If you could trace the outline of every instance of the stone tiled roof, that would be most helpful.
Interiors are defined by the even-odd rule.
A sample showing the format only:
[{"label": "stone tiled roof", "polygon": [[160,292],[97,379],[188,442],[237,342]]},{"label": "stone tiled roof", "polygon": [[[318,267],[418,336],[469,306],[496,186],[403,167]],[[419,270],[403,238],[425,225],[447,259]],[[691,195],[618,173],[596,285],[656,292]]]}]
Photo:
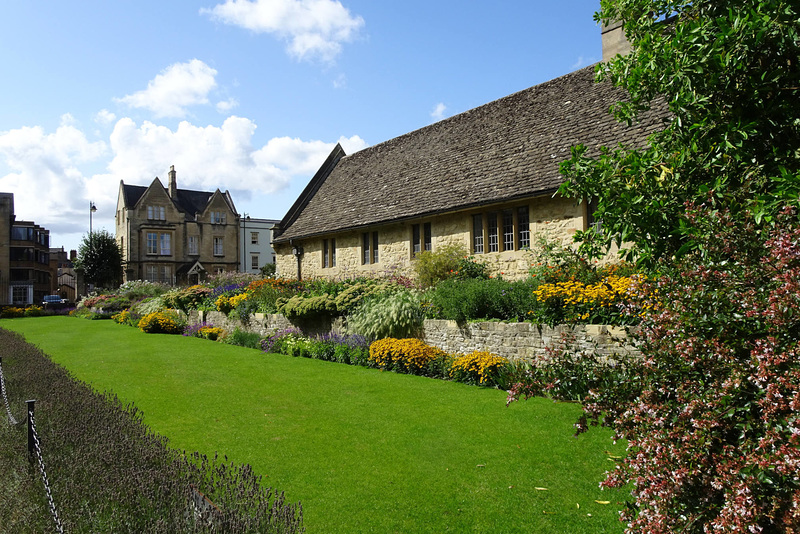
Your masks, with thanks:
[{"label": "stone tiled roof", "polygon": [[[177,189],[177,199],[172,199],[174,204],[179,210],[185,214],[186,220],[194,220],[195,213],[200,213],[204,211],[214,193],[210,192],[182,189]],[[148,187],[142,186],[123,184],[123,191],[125,206],[131,209],[139,201],[143,194],[147,191]],[[235,209],[227,192],[222,194],[235,214]],[[166,193],[168,188],[164,188]]]},{"label": "stone tiled roof", "polygon": [[640,145],[648,134],[661,126],[664,112],[650,112],[631,128],[617,122],[607,110],[623,97],[623,93],[609,84],[594,84],[594,67],[590,66],[339,159],[332,170],[318,173],[281,223],[281,233],[277,242],[425,216],[554,192],[563,180],[558,168],[560,162],[569,157],[571,145],[585,144],[592,155],[601,146],[615,147],[619,143]]}]

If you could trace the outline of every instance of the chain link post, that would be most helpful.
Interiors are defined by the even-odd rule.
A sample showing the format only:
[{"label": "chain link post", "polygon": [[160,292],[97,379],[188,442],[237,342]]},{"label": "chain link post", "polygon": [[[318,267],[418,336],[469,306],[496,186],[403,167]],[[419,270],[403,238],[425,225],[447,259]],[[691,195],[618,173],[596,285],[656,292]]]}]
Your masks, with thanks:
[{"label": "chain link post", "polygon": [[29,460],[33,463],[35,456],[35,448],[34,429],[33,425],[34,423],[34,412],[36,399],[32,400],[26,400],[27,407],[28,421],[28,446]]}]

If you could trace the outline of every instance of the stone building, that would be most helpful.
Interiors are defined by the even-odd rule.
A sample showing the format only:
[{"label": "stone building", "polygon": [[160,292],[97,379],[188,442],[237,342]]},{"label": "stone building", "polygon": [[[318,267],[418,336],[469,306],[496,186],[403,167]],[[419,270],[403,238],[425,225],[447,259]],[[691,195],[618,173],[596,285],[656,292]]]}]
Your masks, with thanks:
[{"label": "stone building", "polygon": [[620,144],[641,144],[647,135],[662,125],[663,112],[652,111],[631,127],[617,122],[607,110],[625,96],[611,84],[594,82],[594,66],[590,66],[350,155],[337,146],[275,229],[273,245],[277,254],[278,274],[288,277],[332,277],[374,275],[388,271],[408,273],[415,254],[454,242],[488,265],[490,272],[512,278],[526,276],[530,266],[527,251],[539,236],[567,243],[576,231],[587,229],[592,222],[587,203],[559,197],[556,192],[563,180],[558,164],[569,157],[572,145],[585,144],[593,156],[601,146],[614,147]]},{"label": "stone building", "polygon": [[239,217],[229,191],[204,192],[177,188],[176,170],[171,166],[168,176],[168,186],[164,186],[157,176],[148,187],[120,183],[116,215],[116,239],[122,251],[124,267],[124,280],[144,280],[160,282],[170,285],[195,283],[202,280],[209,274],[237,270],[239,263]]}]

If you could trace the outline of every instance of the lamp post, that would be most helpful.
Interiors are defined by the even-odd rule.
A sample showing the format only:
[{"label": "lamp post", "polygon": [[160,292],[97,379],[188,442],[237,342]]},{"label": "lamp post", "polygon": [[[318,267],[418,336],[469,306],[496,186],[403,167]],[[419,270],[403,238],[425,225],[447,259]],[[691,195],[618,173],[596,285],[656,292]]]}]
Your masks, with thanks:
[{"label": "lamp post", "polygon": [[[97,211],[96,204],[92,201],[90,201],[89,211],[90,219],[89,251],[89,255],[94,259],[93,241],[92,218],[92,214]],[[91,288],[91,284],[87,284],[90,286]]]},{"label": "lamp post", "polygon": [[92,243],[92,214],[97,211],[96,204],[92,201],[90,201],[89,213],[90,215],[90,246]]}]

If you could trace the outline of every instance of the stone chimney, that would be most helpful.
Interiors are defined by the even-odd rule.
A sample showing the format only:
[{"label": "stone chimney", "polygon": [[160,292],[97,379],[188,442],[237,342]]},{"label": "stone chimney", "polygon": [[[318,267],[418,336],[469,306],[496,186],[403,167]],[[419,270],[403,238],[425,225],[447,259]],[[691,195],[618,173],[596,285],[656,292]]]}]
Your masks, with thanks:
[{"label": "stone chimney", "polygon": [[177,191],[176,172],[173,165],[171,165],[170,170],[168,174],[168,194],[173,200],[177,200]]},{"label": "stone chimney", "polygon": [[619,54],[624,55],[631,51],[631,46],[624,33],[622,23],[618,21],[613,21],[607,25],[603,25],[601,34],[602,44],[602,60],[605,62]]}]

